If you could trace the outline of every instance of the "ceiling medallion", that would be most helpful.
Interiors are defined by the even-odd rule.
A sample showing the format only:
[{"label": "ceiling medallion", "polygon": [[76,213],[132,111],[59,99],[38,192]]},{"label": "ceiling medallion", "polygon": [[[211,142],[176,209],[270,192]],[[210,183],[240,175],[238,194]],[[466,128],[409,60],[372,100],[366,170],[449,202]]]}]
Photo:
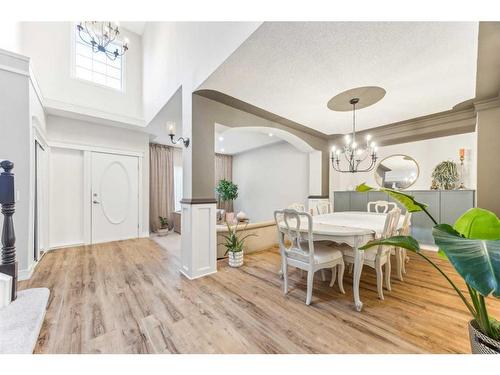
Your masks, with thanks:
[{"label": "ceiling medallion", "polygon": [[[353,117],[352,122],[352,134],[345,134],[345,146],[337,148],[334,144],[331,154],[331,163],[335,171],[346,173],[368,172],[374,168],[377,160],[377,148],[376,143],[372,140],[370,135],[365,136],[366,145],[362,148],[356,141],[356,109],[362,109],[374,104],[382,99],[385,95],[385,90],[379,87],[372,86],[361,87],[345,91],[335,96],[328,102],[327,107],[334,111],[347,111],[352,110]],[[363,162],[368,159],[367,163]]]}]

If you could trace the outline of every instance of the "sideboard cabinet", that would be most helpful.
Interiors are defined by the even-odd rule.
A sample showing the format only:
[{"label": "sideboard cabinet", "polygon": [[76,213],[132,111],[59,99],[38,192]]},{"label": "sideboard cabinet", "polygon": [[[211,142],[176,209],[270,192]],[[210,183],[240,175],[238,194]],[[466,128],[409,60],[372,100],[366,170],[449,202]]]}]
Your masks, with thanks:
[{"label": "sideboard cabinet", "polygon": [[[413,195],[417,201],[427,204],[429,213],[440,223],[446,223],[453,224],[462,213],[475,206],[475,190],[405,190],[404,192]],[[353,191],[334,191],[333,198],[334,211],[366,211],[368,201],[384,200],[394,202],[405,212],[404,207],[392,198],[386,193],[378,191],[364,193]],[[417,212],[412,214],[412,234],[421,244],[434,244],[432,233],[433,222],[422,212]]]}]

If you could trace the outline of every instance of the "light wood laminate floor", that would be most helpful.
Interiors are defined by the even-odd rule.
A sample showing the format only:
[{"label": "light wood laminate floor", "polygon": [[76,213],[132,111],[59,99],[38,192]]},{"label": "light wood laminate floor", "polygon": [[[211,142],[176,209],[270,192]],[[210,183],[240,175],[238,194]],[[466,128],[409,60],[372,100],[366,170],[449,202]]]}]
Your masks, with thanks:
[{"label": "light wood laminate floor", "polygon": [[[277,249],[245,256],[245,266],[239,269],[231,269],[224,260],[218,262],[218,273],[191,282],[178,273],[177,250],[162,249],[151,239],[139,239],[50,251],[44,256],[30,280],[22,283],[22,287],[48,287],[51,291],[48,309],[35,352],[40,353],[430,353],[470,352],[466,325],[469,318],[460,301],[439,274],[419,257],[412,255],[408,264],[405,282],[393,281],[393,292],[385,292],[385,301],[377,299],[375,271],[367,267],[363,270],[360,293],[365,306],[362,312],[353,311],[351,276],[346,272],[344,280],[346,295],[340,294],[336,285],[332,289],[318,277],[315,281],[312,306],[305,306],[305,281],[295,269],[291,270],[290,293],[286,296],[282,295],[281,280],[278,276],[279,254]],[[500,303],[491,305],[491,312],[500,317]],[[439,259],[456,281],[450,265]]]}]

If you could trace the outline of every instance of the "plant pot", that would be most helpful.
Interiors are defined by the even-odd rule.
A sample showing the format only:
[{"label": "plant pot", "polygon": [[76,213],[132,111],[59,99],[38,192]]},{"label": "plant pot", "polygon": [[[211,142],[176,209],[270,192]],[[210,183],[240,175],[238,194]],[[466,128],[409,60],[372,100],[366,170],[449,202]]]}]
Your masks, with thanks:
[{"label": "plant pot", "polygon": [[475,320],[471,320],[468,325],[469,329],[469,334],[471,346],[471,350],[472,354],[500,354],[500,341],[495,340],[483,334],[479,329],[479,325]]},{"label": "plant pot", "polygon": [[167,236],[169,232],[169,229],[167,228],[161,228],[160,230],[159,228],[157,232],[158,236]]},{"label": "plant pot", "polygon": [[233,252],[229,251],[231,252],[228,252],[229,264],[229,266],[234,267],[241,267],[243,264],[243,251]]}]

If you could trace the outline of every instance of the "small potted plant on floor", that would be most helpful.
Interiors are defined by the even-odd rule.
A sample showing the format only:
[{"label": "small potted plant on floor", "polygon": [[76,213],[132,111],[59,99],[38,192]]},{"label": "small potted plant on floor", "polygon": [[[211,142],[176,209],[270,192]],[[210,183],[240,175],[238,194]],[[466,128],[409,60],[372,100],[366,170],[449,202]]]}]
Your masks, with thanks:
[{"label": "small potted plant on floor", "polygon": [[[219,201],[228,202],[235,200],[238,196],[238,186],[231,181],[223,179],[219,181],[219,182],[215,190],[217,194]],[[226,212],[226,217],[232,217],[234,220],[234,213],[230,212]]]},{"label": "small potted plant on floor", "polygon": [[[384,245],[400,247],[414,252],[422,257],[434,267],[447,281],[458,295],[472,316],[469,326],[469,332],[472,353],[485,354],[500,354],[500,322],[489,315],[486,303],[486,298],[491,295],[495,298],[500,298],[500,221],[494,213],[480,208],[473,208],[464,213],[452,226],[448,224],[439,224],[427,210],[427,205],[416,201],[411,195],[389,189],[380,189],[401,203],[410,212],[423,212],[434,222],[433,236],[441,257],[448,259],[465,282],[469,295],[469,299],[435,262],[421,252],[418,242],[412,236],[394,236],[389,238],[371,241],[360,249],[366,249],[373,246]],[[363,183],[356,190],[363,192],[374,190]]]},{"label": "small potted plant on floor", "polygon": [[228,255],[229,263],[230,267],[239,267],[243,265],[243,253],[245,242],[248,237],[257,237],[253,233],[244,235],[246,225],[238,232],[238,223],[233,226],[226,222],[228,233],[229,234],[221,236],[226,240],[223,244],[226,249],[225,255]]},{"label": "small potted plant on floor", "polygon": [[169,225],[168,221],[166,217],[159,216],[160,225],[160,229],[158,229],[158,235],[160,236],[164,236],[168,235],[169,231]]}]

